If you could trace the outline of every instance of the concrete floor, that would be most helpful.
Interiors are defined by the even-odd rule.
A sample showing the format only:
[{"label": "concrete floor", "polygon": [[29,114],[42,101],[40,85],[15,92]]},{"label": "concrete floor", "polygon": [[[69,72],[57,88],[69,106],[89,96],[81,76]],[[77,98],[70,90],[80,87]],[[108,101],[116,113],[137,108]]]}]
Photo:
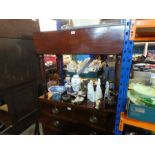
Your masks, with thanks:
[{"label": "concrete floor", "polygon": [[[21,135],[34,135],[35,128],[35,124],[31,125],[30,127],[20,134]],[[42,125],[43,124],[39,123],[40,135],[43,135],[43,130]]]}]

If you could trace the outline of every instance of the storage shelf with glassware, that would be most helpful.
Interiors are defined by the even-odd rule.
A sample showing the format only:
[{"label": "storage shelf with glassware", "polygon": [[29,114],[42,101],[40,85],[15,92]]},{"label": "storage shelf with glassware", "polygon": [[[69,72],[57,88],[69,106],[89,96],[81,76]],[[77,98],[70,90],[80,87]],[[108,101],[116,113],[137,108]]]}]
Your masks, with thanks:
[{"label": "storage shelf with glassware", "polygon": [[[155,51],[154,53],[155,47],[155,35],[153,31],[154,31],[155,24],[155,20],[132,20],[133,24],[131,28],[131,32],[130,39],[135,41],[134,43],[134,47],[132,61],[133,62],[132,67],[132,78],[130,78],[129,83],[127,95],[127,102],[125,110],[121,112],[119,127],[119,131],[125,133],[125,131],[124,126],[127,125],[143,129],[145,129],[143,133],[144,135],[146,130],[147,134],[154,134],[155,128],[155,74]],[[139,134],[135,132],[134,134]],[[138,41],[140,42],[135,42]]]},{"label": "storage shelf with glassware", "polygon": [[[115,110],[116,104],[120,66],[120,61],[124,38],[124,33],[125,25],[107,25],[105,26],[99,26],[83,28],[68,30],[61,30],[49,32],[42,32],[34,34],[34,42],[36,50],[39,55],[50,54],[57,54],[57,61],[59,69],[59,73],[60,78],[64,78],[64,84],[48,87],[50,88],[45,87],[44,95],[39,100],[42,106],[57,106],[57,109],[50,113],[52,118],[59,119],[63,118],[64,120],[64,115],[60,113],[58,116],[54,116],[57,111],[61,111],[58,106],[66,106],[66,108],[71,106],[71,109],[73,109],[73,113],[67,116],[72,120],[72,123],[76,123],[73,120],[79,121],[79,119],[75,119],[77,115],[80,118],[76,111],[78,107],[83,118],[85,120],[84,109],[87,109],[87,112],[91,110],[95,123],[90,127],[88,124],[92,121],[88,118],[88,122],[80,120],[81,124],[89,126],[92,130],[93,126],[97,127],[97,120],[104,119],[100,116],[96,117],[95,114],[97,110],[102,116],[111,109],[114,113],[107,116],[109,117],[103,116],[107,119],[101,121],[103,131],[106,129],[106,121],[108,124],[108,118],[111,125],[110,129],[113,134],[114,130]],[[59,56],[64,54],[90,54],[94,55],[93,60],[92,58],[77,62],[72,59],[66,66],[66,74],[64,74],[64,69],[62,63],[62,57]],[[41,55],[40,59],[41,65],[42,78],[44,86],[46,85],[46,81],[44,75],[44,65]],[[53,133],[59,125],[60,121],[55,120],[52,129]],[[43,118],[42,121],[45,126],[44,128],[46,132],[48,122],[45,123],[45,118]],[[46,107],[43,107],[43,112],[41,113],[45,116],[49,115],[45,111]],[[46,102],[48,104],[42,104]],[[69,113],[66,110],[65,113]],[[97,74],[100,72],[102,74]],[[83,110],[82,107],[85,107]],[[99,128],[101,127],[99,124]]]},{"label": "storage shelf with glassware", "polygon": [[133,64],[133,68],[132,69],[133,75],[129,82],[129,89],[127,95],[128,101],[126,107],[126,113],[122,113],[121,116],[120,120],[119,129],[120,131],[125,132],[124,127],[126,124],[140,128],[142,128],[146,130],[149,130],[149,132],[147,131],[147,134],[151,134],[150,130],[151,131],[155,131],[155,105],[155,74],[154,65],[143,62],[144,63],[138,63]]}]

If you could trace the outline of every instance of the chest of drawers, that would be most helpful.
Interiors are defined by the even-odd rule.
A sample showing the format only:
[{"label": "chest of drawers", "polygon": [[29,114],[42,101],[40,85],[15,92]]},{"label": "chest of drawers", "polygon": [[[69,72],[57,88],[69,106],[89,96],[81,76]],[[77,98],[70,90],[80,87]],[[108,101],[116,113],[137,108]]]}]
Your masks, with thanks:
[{"label": "chest of drawers", "polygon": [[43,129],[44,134],[51,135],[60,135],[58,134],[67,135],[65,134],[74,135],[79,135],[100,134],[113,134],[114,127],[115,113],[115,109],[112,109],[112,108],[96,110],[92,104],[84,103],[81,105],[75,105],[68,103],[61,102],[56,102],[49,99],[46,99],[40,96],[39,100],[41,112],[40,117],[40,122],[42,123]]}]

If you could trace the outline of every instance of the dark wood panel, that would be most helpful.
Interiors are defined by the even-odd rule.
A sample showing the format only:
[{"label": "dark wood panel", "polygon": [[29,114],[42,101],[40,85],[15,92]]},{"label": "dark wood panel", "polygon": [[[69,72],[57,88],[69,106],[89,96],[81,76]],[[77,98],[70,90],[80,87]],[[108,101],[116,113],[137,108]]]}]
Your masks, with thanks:
[{"label": "dark wood panel", "polygon": [[[15,121],[17,121],[24,117],[28,114],[34,111],[35,110],[37,111],[39,109],[39,105],[37,103],[37,88],[35,83],[34,81],[31,83],[29,83],[22,86],[18,87],[14,89],[13,89],[11,93],[14,107],[14,114],[16,117],[15,116]],[[8,105],[9,107],[9,104]]]},{"label": "dark wood panel", "polygon": [[28,39],[32,39],[33,34],[34,32],[38,32],[40,31],[39,24],[38,20],[35,21],[30,19],[0,19],[0,38],[19,38]]},{"label": "dark wood panel", "polygon": [[37,102],[37,86],[40,82],[39,60],[36,54],[34,46],[32,41],[32,37],[34,32],[39,32],[39,25],[38,21],[33,21],[29,19],[23,19],[19,20],[13,19],[9,20],[0,20],[0,74],[1,72],[0,81],[0,95],[8,105],[8,114],[10,117],[11,125],[4,134],[18,134],[20,133],[33,123],[36,123],[39,108]]},{"label": "dark wood panel", "polygon": [[[13,124],[17,122],[21,119],[35,110],[37,110],[39,109],[39,105],[37,101],[37,85],[35,81],[29,81],[29,82],[22,84],[19,85],[15,87],[10,88],[5,91],[0,92],[0,94],[4,100],[7,105],[8,109],[8,113]],[[0,119],[1,121],[1,117]]]},{"label": "dark wood panel", "polygon": [[34,36],[34,42],[36,49],[38,53],[47,53],[66,54],[70,54],[68,53],[75,54],[91,53],[98,54],[120,54],[122,50],[123,45],[124,33],[124,25],[118,26],[114,25],[116,26],[108,26],[96,27],[86,28],[67,30],[55,31],[47,32],[35,33]]},{"label": "dark wood panel", "polygon": [[[4,96],[3,96],[5,101],[7,102],[8,110],[8,115],[10,119],[10,125],[12,125],[5,130],[7,131],[4,131],[4,134],[19,134],[33,123],[35,123],[37,120],[39,110],[39,106],[37,100],[37,86],[35,81],[30,81],[26,83],[25,84],[14,87],[2,92]],[[3,120],[2,115],[0,115],[0,120]],[[1,95],[1,91],[0,93]],[[5,121],[4,123],[6,123]]]},{"label": "dark wood panel", "polygon": [[2,90],[9,87],[17,85],[24,82],[29,81],[33,79],[38,79],[38,81],[40,80],[39,61],[35,52],[34,46],[33,45],[32,40],[11,39],[9,39],[3,38],[0,38],[0,75],[1,73],[0,80],[0,90]]},{"label": "dark wood panel", "polygon": [[17,135],[22,133],[20,132],[22,132],[28,128],[28,127],[34,123],[35,123],[38,118],[38,110],[34,110],[33,112],[28,114],[23,118],[22,118],[16,123],[7,128],[1,133],[0,134],[13,135]]},{"label": "dark wood panel", "polygon": [[44,128],[43,129],[43,134],[46,135],[64,135],[68,134],[63,131],[55,128],[46,128],[48,129]]},{"label": "dark wood panel", "polygon": [[[51,100],[43,99],[40,98],[39,100],[41,107],[41,111],[40,120],[43,125],[44,130],[45,128],[45,134],[59,134],[59,132],[57,132],[53,131],[53,128],[57,128],[59,131],[63,131],[67,134],[96,134],[112,134],[114,129],[114,125],[115,115],[114,109],[105,109],[97,110],[91,106],[86,103],[82,105],[73,105],[61,102],[56,102]],[[55,109],[55,112],[51,111],[55,108],[58,110]],[[56,125],[58,126],[54,126],[54,123],[58,124]],[[68,106],[70,110],[68,112]]]}]

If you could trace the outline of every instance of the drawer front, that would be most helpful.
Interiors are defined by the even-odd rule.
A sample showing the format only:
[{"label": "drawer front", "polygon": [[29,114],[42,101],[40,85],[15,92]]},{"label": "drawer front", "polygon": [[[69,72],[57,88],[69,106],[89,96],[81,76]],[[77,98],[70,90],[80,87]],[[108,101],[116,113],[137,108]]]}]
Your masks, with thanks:
[{"label": "drawer front", "polygon": [[66,131],[64,130],[70,131],[72,128],[72,122],[61,119],[57,117],[48,117],[44,115],[42,118],[42,122],[41,120],[44,129],[52,129],[50,128],[54,129],[53,128],[62,130]]},{"label": "drawer front", "polygon": [[87,134],[92,135],[113,135],[113,133],[109,131],[98,131],[93,129],[88,131],[90,132]]},{"label": "drawer front", "polygon": [[86,110],[76,109],[74,115],[74,119],[80,122],[86,123],[87,124],[98,125],[104,123],[105,123],[104,116],[101,115],[92,111]]},{"label": "drawer front", "polygon": [[74,110],[74,114],[73,119],[76,121],[83,123],[88,122],[89,118],[92,114],[92,112],[87,110],[82,110],[77,108]]},{"label": "drawer front", "polygon": [[43,128],[43,134],[46,135],[62,135],[67,134],[63,131],[55,128]]},{"label": "drawer front", "polygon": [[108,131],[112,131],[114,133],[115,119],[115,114],[113,113],[107,113],[106,122],[106,128]]},{"label": "drawer front", "polygon": [[41,104],[41,109],[42,113],[46,114],[45,113],[52,115],[66,117],[71,119],[72,117],[73,110],[70,106],[58,105],[45,103],[43,104]]},{"label": "drawer front", "polygon": [[95,126],[99,128],[102,128],[106,130],[111,130],[111,132],[114,128],[114,121],[115,115],[112,113],[105,113],[107,112],[100,114],[95,113],[97,114],[94,113],[90,116],[88,122],[89,122],[88,124]]},{"label": "drawer front", "polygon": [[90,125],[83,124],[77,123],[79,124],[75,124],[74,127],[76,130],[74,134],[75,135],[112,135],[113,134],[112,131],[107,131],[103,129],[101,130],[100,130],[96,128],[88,126]]},{"label": "drawer front", "polygon": [[104,129],[106,124],[105,120],[106,122],[105,118],[106,120],[106,115],[104,114],[105,115],[96,114],[92,113],[89,117],[88,120],[88,124],[92,125],[93,127],[93,125],[101,128],[103,127]]},{"label": "drawer front", "polygon": [[72,125],[71,123],[58,118],[58,119],[54,117],[50,116],[45,115],[47,114],[42,114],[41,118],[40,119],[41,124],[42,122],[42,126],[43,128],[44,134],[52,134],[50,135],[54,134],[58,135],[61,134],[65,134],[72,129],[71,125]]},{"label": "drawer front", "polygon": [[65,130],[70,130],[72,126],[72,123],[70,122],[65,121],[61,119],[53,118],[51,118],[49,122],[49,126],[51,126],[51,127]]},{"label": "drawer front", "polygon": [[103,129],[102,128],[106,130],[113,130],[114,126],[114,122],[115,114],[113,113],[107,112],[101,113],[97,111],[93,111],[85,110],[85,111],[80,109],[76,109],[74,113],[74,118],[76,121],[84,123],[93,128],[94,127],[99,128]]},{"label": "drawer front", "polygon": [[71,119],[72,118],[73,110],[71,107],[67,106],[56,106],[52,107],[51,111],[53,115],[60,115],[64,117],[70,118]]}]

